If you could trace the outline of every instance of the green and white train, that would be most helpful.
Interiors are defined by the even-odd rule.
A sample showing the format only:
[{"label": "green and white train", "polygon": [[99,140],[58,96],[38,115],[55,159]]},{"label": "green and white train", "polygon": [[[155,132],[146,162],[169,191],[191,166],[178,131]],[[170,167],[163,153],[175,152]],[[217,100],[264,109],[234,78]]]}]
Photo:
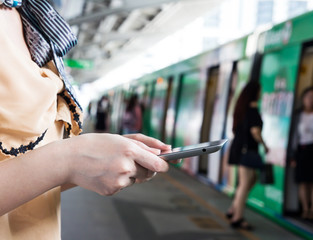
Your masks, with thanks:
[{"label": "green and white train", "polygon": [[[304,88],[313,85],[313,11],[306,14],[279,24],[266,31],[259,33],[254,33],[158,71],[144,76],[126,85],[120,86],[108,91],[112,105],[112,110],[110,118],[112,132],[119,132],[121,128],[121,121],[126,99],[133,93],[137,93],[141,102],[144,106],[143,123],[143,133],[165,141],[174,147],[193,144],[225,138],[232,139],[232,120],[235,102],[243,87],[248,81],[255,80],[259,81],[263,87],[259,105],[264,123],[263,136],[271,150],[269,155],[265,157],[264,150],[260,149],[265,162],[273,163],[274,183],[265,185],[258,183],[253,189],[248,199],[248,205],[263,214],[289,229],[308,239],[313,239],[313,231],[310,225],[295,220],[300,207],[297,195],[297,186],[294,182],[293,170],[288,164],[289,160],[288,149],[291,141],[290,137],[293,126],[293,110],[299,106],[300,94]],[[192,175],[197,177],[229,195],[233,195],[236,184],[236,167],[230,167],[227,163],[229,148],[229,143],[223,151],[201,158],[184,159],[178,167]]]}]

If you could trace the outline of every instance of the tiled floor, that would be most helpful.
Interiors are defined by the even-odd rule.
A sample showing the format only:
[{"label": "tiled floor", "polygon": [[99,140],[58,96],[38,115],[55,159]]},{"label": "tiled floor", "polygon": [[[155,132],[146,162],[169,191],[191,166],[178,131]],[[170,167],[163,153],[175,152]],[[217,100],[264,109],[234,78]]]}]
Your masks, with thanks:
[{"label": "tiled floor", "polygon": [[157,175],[151,182],[133,186],[112,197],[104,197],[80,188],[70,190],[62,194],[62,240],[69,240],[183,240],[244,240],[248,239],[255,240],[296,240],[301,239],[254,212],[250,210],[245,211],[247,218],[256,228],[254,232],[236,231],[230,228],[227,221],[224,217],[224,212],[231,200],[224,195],[195,180],[176,169],[171,169],[169,173]]}]

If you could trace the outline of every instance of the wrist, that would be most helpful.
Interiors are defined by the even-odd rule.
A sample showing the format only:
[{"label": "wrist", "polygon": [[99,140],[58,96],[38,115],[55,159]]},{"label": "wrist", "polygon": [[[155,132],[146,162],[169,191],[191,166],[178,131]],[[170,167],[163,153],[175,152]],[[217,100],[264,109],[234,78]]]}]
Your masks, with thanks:
[{"label": "wrist", "polygon": [[84,156],[84,149],[89,148],[85,145],[88,143],[88,137],[84,142],[84,139],[88,136],[86,135],[82,135],[80,136],[76,136],[59,142],[62,156],[60,158],[61,164],[63,164],[64,174],[64,180],[63,184],[75,184],[75,177],[77,173],[81,171],[81,161]]},{"label": "wrist", "polygon": [[72,153],[70,141],[66,140],[60,140],[50,144],[52,159],[52,166],[54,174],[56,178],[57,185],[62,185],[68,183],[70,178],[72,165],[72,158],[71,153]]}]

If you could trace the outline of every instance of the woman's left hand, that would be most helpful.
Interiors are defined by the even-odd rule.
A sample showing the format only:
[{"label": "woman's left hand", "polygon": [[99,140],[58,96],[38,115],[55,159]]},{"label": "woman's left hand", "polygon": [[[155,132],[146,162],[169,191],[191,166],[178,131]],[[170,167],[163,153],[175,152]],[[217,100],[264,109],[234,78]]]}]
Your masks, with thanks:
[{"label": "woman's left hand", "polygon": [[[138,133],[139,134],[132,134],[122,135],[125,137],[132,140],[134,143],[146,150],[156,155],[160,155],[162,153],[166,153],[171,152],[171,146],[164,143],[157,139]],[[149,175],[153,177],[150,178],[153,178],[156,174],[157,173],[150,172]]]},{"label": "woman's left hand", "polygon": [[264,145],[265,153],[268,154],[270,150],[266,145]]},{"label": "woman's left hand", "polygon": [[147,150],[157,155],[158,155],[164,152],[171,151],[171,146],[164,143],[154,138],[146,136],[142,134],[130,134],[126,135],[123,135],[123,136],[132,140],[138,145],[146,150]]}]

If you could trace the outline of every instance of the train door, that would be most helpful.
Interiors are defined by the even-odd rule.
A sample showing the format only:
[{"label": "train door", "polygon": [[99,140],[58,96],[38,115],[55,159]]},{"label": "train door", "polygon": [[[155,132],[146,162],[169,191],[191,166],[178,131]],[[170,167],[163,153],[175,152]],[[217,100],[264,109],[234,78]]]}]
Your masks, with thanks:
[{"label": "train door", "polygon": [[265,184],[257,183],[251,191],[248,198],[248,203],[254,207],[271,215],[278,214],[283,214],[283,208],[286,203],[284,201],[284,195],[286,190],[285,177],[287,167],[286,163],[291,120],[292,112],[292,108],[301,52],[301,45],[286,46],[278,50],[264,53],[260,75],[261,92],[260,107],[263,123],[262,135],[270,150],[268,154],[264,154],[264,149],[260,145],[260,153],[266,162],[271,163],[273,167],[274,182],[271,184]]},{"label": "train door", "polygon": [[228,160],[230,148],[233,137],[232,127],[233,123],[233,116],[237,100],[244,86],[245,86],[249,79],[251,71],[251,59],[243,59],[233,64],[233,68],[231,76],[228,100],[227,107],[227,113],[225,127],[223,137],[224,138],[229,140],[225,146],[222,155],[222,165],[220,169],[220,183],[224,191],[231,194],[233,193],[236,185],[236,171],[234,167],[228,165]]},{"label": "train door", "polygon": [[[199,143],[200,139],[201,127],[203,119],[204,100],[205,96],[206,76],[206,71],[196,70],[183,74],[180,80],[179,92],[178,97],[176,108],[176,117],[174,132],[175,133],[174,140],[174,146],[179,146],[190,145]],[[192,158],[184,159],[182,165],[183,169],[191,174],[196,174],[198,170],[198,157]]]},{"label": "train door", "polygon": [[[204,112],[202,127],[201,132],[201,137],[200,142],[204,142],[208,141],[209,137],[211,122],[212,116],[215,97],[218,79],[219,73],[219,67],[213,67],[208,70],[208,75],[207,79],[205,95]],[[198,173],[202,175],[207,175],[208,167],[208,156],[206,155],[201,155],[199,158],[199,166]]]},{"label": "train door", "polygon": [[[302,56],[300,62],[297,84],[296,93],[295,91],[294,109],[299,109],[301,105],[301,94],[305,88],[313,86],[313,47],[311,43],[309,46],[304,46],[303,49]],[[285,213],[292,216],[296,217],[300,216],[299,211],[300,213],[300,207],[298,195],[298,188],[295,182],[294,170],[289,165],[286,171],[286,183],[285,190],[286,188],[285,197]],[[292,139],[289,139],[289,148],[292,144]],[[292,126],[292,131],[296,131],[296,126]]]},{"label": "train door", "polygon": [[167,86],[166,95],[164,103],[163,112],[162,124],[161,139],[164,143],[166,141],[166,137],[167,127],[166,123],[167,121],[167,115],[170,104],[171,97],[172,93],[173,85],[173,81],[174,77],[172,76],[168,78],[168,82]]},{"label": "train door", "polygon": [[[209,140],[212,141],[222,139],[225,125],[226,115],[226,111],[228,103],[228,99],[229,89],[233,65],[232,61],[221,65],[219,73],[219,77],[216,94],[215,96],[212,120],[210,128]],[[221,151],[208,155],[208,171],[207,178],[212,182],[218,184],[220,177],[221,155]]]},{"label": "train door", "polygon": [[165,133],[165,137],[164,141],[168,144],[175,146],[175,141],[174,143],[175,137],[175,129],[176,115],[176,111],[178,107],[178,103],[180,92],[181,84],[180,84],[182,76],[174,76],[176,77],[171,77],[171,79],[169,87],[168,103],[166,116],[165,125],[165,130],[164,128]]},{"label": "train door", "polygon": [[122,89],[118,89],[114,91],[114,92],[111,103],[111,114],[110,125],[110,129],[112,133],[120,133],[121,122],[123,105],[123,93]]}]

